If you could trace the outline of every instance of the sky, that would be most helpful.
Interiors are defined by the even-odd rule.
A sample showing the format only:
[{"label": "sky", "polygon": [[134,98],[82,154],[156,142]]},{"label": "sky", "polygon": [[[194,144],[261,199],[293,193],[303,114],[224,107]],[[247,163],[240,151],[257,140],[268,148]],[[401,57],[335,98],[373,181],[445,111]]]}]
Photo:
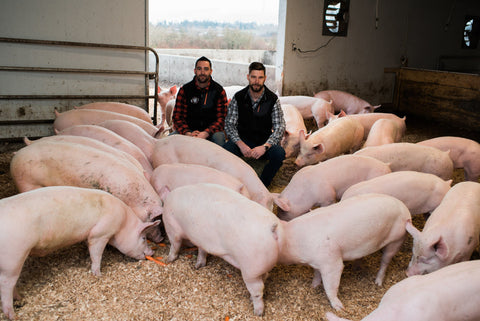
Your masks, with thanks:
[{"label": "sky", "polygon": [[193,21],[199,21],[234,22],[238,21],[243,22],[255,22],[259,24],[278,24],[278,12],[279,0],[205,0],[201,1],[197,0],[149,0],[149,21],[154,24],[158,22],[178,22],[186,20]]}]

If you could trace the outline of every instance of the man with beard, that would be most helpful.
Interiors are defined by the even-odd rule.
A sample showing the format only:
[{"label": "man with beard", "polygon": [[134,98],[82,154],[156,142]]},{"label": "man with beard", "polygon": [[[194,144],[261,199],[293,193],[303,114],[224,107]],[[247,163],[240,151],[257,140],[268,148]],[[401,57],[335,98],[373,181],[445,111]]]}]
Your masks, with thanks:
[{"label": "man with beard", "polygon": [[222,86],[213,80],[211,76],[212,72],[211,61],[202,55],[195,63],[194,76],[193,80],[187,83],[181,87],[178,93],[172,117],[174,130],[173,134],[181,134],[209,140],[221,146],[225,143],[224,127],[227,105],[228,103],[225,91]]},{"label": "man with beard", "polygon": [[264,85],[266,78],[265,66],[261,63],[257,62],[252,62],[249,67],[249,73],[247,77],[249,85],[235,94],[229,105],[227,115],[225,122],[225,130],[229,140],[225,143],[224,148],[238,156],[257,159],[267,159],[268,161],[263,170],[260,176],[261,181],[268,187],[285,159],[285,151],[280,145],[280,141],[284,135],[285,127],[285,123],[279,99],[276,95]]}]

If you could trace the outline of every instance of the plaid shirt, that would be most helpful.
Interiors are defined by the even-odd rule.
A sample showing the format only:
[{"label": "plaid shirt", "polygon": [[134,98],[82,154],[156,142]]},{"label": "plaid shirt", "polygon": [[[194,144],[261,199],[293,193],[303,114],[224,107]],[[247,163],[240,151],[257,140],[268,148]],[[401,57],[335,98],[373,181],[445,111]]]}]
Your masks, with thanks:
[{"label": "plaid shirt", "polygon": [[[179,91],[177,96],[175,105],[172,117],[174,128],[177,131],[181,134],[185,134],[188,132],[192,131],[189,127],[187,123],[187,112],[188,104],[186,100],[183,85]],[[225,90],[222,91],[219,98],[216,102],[216,112],[217,120],[204,130],[211,135],[216,132],[223,131],[225,123],[225,118],[227,111],[227,107],[228,103],[226,95]],[[209,81],[208,87],[202,89],[195,84],[196,88],[199,90],[209,91],[210,83]]]},{"label": "plaid shirt", "polygon": [[[286,125],[280,103],[278,98],[274,105],[272,113],[272,125],[273,129],[272,133],[268,139],[265,143],[272,145],[279,144],[284,134]],[[239,114],[238,111],[238,104],[234,96],[231,101],[228,107],[227,115],[225,121],[225,131],[229,139],[235,143],[241,139],[238,133],[237,127]],[[255,102],[251,97],[249,92],[249,96],[252,100],[252,108],[254,109],[257,107],[258,103],[263,96],[265,92],[265,90],[259,99]]]}]

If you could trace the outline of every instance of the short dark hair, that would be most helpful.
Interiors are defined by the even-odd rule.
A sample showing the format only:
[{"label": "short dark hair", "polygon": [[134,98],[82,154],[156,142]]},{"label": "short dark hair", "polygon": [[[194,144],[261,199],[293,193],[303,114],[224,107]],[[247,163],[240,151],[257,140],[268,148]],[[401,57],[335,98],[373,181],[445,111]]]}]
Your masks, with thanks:
[{"label": "short dark hair", "polygon": [[198,62],[201,61],[207,61],[209,64],[211,69],[212,65],[211,62],[207,57],[203,56],[201,57],[196,60],[195,67],[197,67]]},{"label": "short dark hair", "polygon": [[262,63],[258,62],[252,62],[249,66],[249,74],[254,70],[261,70],[265,72],[263,73],[266,73],[266,69],[264,65]]}]

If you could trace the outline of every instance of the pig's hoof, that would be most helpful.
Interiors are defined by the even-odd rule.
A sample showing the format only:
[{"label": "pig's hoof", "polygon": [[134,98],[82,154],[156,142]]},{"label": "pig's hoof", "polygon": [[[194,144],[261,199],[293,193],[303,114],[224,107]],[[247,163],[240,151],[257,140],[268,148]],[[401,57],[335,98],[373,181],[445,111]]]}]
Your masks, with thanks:
[{"label": "pig's hoof", "polygon": [[331,305],[337,312],[343,310],[344,308],[343,304],[341,302],[337,297],[336,299],[332,300]]},{"label": "pig's hoof", "polygon": [[206,263],[204,262],[198,262],[195,264],[195,268],[198,269],[206,266]]}]

